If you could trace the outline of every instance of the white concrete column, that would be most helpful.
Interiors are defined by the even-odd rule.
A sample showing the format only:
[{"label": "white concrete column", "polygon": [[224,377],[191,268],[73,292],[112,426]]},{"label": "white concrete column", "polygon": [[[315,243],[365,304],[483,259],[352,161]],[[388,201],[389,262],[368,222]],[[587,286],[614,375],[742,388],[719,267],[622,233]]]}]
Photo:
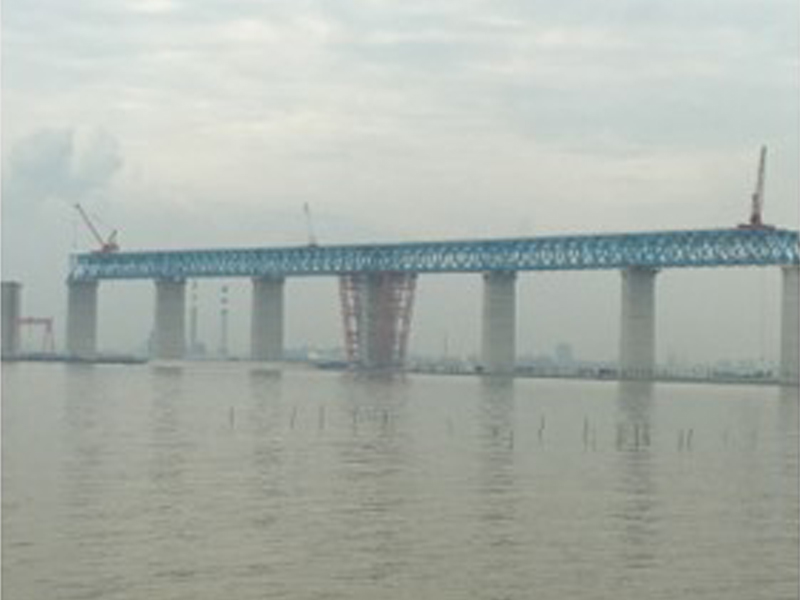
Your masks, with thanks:
[{"label": "white concrete column", "polygon": [[191,298],[189,324],[189,331],[188,352],[190,356],[197,355],[199,350],[198,329],[198,314],[197,281],[193,281],[191,285]]},{"label": "white concrete column", "polygon": [[185,290],[186,286],[184,280],[156,280],[156,298],[153,357],[157,359],[176,360],[184,358],[185,352]]},{"label": "white concrete column", "polygon": [[514,372],[516,356],[516,286],[516,272],[491,272],[484,275],[483,319],[482,328],[482,366],[485,373],[494,374],[509,374]]},{"label": "white concrete column", "polygon": [[780,378],[782,383],[793,385],[800,383],[800,265],[783,266],[782,306],[781,319],[781,337]]},{"label": "white concrete column", "polygon": [[655,363],[655,285],[656,269],[634,267],[622,271],[621,318],[621,328],[619,357],[620,377],[627,379],[647,380],[653,378]]},{"label": "white concrete column", "polygon": [[361,349],[361,363],[362,368],[372,369],[389,366],[385,351],[381,353],[380,334],[380,309],[379,304],[381,279],[379,275],[373,274],[366,274],[359,278],[358,285],[361,300],[360,304],[361,312],[359,316],[359,345]]},{"label": "white concrete column", "polygon": [[251,356],[253,360],[276,361],[283,359],[284,341],[284,278],[278,277],[253,278],[252,312],[251,319]]},{"label": "white concrete column", "polygon": [[2,349],[0,354],[3,359],[10,359],[16,357],[19,353],[20,349],[19,326],[18,320],[21,315],[21,290],[22,286],[19,282],[7,281],[2,281]]},{"label": "white concrete column", "polygon": [[67,355],[74,358],[89,359],[96,357],[97,348],[98,281],[69,281],[68,286],[68,299],[66,349]]}]

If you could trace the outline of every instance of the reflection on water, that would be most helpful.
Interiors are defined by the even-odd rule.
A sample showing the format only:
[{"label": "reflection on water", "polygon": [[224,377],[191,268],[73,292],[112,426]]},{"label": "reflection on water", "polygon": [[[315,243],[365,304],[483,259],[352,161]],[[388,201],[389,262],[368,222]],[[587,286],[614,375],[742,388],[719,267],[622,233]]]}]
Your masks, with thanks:
[{"label": "reflection on water", "polygon": [[208,364],[135,368],[33,366],[3,367],[3,590],[9,598],[330,598],[529,598],[534,590],[537,598],[796,598],[798,571],[798,399],[795,391],[761,388],[671,386],[625,383],[417,377],[394,379]]},{"label": "reflection on water", "polygon": [[[482,378],[480,388],[481,393],[479,411],[480,450],[479,455],[480,493],[490,496],[509,497],[514,484],[514,380],[509,378],[499,379]],[[489,522],[500,522],[505,519],[513,521],[513,515],[509,515],[500,507],[495,507],[491,501],[486,506],[490,509],[486,517]]]},{"label": "reflection on water", "polygon": [[404,526],[411,494],[408,472],[408,449],[414,443],[406,436],[410,434],[403,425],[407,403],[408,382],[404,380],[396,380],[386,377],[361,377],[354,381],[355,385],[346,386],[345,405],[352,416],[354,425],[350,435],[340,440],[336,445],[337,495],[344,499],[333,516],[341,525],[332,531],[334,535],[326,544],[330,552],[346,552],[355,559],[350,567],[341,572],[342,579],[353,584],[365,580],[378,583],[391,579],[398,569],[402,569],[411,548]]},{"label": "reflection on water", "polygon": [[476,574],[478,578],[493,582],[494,586],[500,587],[516,580],[515,572],[525,567],[526,559],[520,553],[523,543],[518,534],[521,496],[516,475],[515,454],[515,381],[510,378],[494,378],[486,376],[480,379],[479,434],[480,443],[477,458],[477,501],[475,537],[475,549],[486,558]]},{"label": "reflection on water", "polygon": [[[113,483],[104,476],[105,465],[107,461],[109,440],[104,428],[103,416],[105,395],[101,387],[97,385],[97,371],[91,366],[75,366],[69,365],[70,374],[65,381],[65,394],[62,419],[64,424],[61,459],[63,463],[61,470],[75,475],[63,481],[65,523],[70,526],[86,523],[92,525],[90,517],[104,509],[102,498]],[[102,534],[96,527],[92,526],[79,532],[89,540],[95,539]]]},{"label": "reflection on water", "polygon": [[621,502],[615,513],[615,518],[619,521],[622,543],[618,545],[622,551],[621,563],[625,569],[619,575],[623,584],[636,578],[640,570],[653,568],[657,565],[658,533],[657,487],[654,480],[653,449],[651,445],[652,438],[658,434],[653,429],[654,417],[653,384],[649,382],[621,381],[618,385],[618,425],[617,448],[618,452]]},{"label": "reflection on water", "polygon": [[618,397],[617,450],[639,450],[650,446],[651,430],[653,414],[653,386],[652,382],[628,381],[619,381],[618,386]]},{"label": "reflection on water", "polygon": [[188,492],[186,479],[189,460],[192,448],[187,429],[183,424],[181,413],[187,400],[183,394],[183,371],[178,367],[163,367],[153,368],[152,391],[147,400],[149,405],[148,426],[149,434],[148,451],[148,498],[158,516],[151,525],[157,528],[169,521],[171,527],[177,526],[177,535],[183,535],[186,527],[181,521],[181,509]]},{"label": "reflection on water", "polygon": [[775,480],[780,492],[776,494],[776,511],[780,516],[780,521],[789,535],[794,537],[795,546],[800,548],[800,491],[798,487],[797,478],[800,471],[800,388],[787,386],[780,389],[778,411],[775,434],[778,444],[775,473]]}]

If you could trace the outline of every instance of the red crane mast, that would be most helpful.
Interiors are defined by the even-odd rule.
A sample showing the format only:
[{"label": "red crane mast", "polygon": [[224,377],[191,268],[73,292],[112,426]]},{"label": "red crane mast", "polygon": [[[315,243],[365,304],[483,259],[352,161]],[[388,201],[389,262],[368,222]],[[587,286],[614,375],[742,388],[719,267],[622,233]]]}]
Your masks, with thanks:
[{"label": "red crane mast", "polygon": [[751,196],[751,213],[748,223],[738,225],[740,229],[753,229],[770,230],[775,229],[774,226],[764,224],[762,218],[762,214],[764,203],[764,195],[766,168],[766,164],[767,146],[761,146],[760,153],[758,171],[755,189]]},{"label": "red crane mast", "polygon": [[85,224],[99,245],[99,247],[96,252],[106,253],[118,251],[119,247],[116,241],[117,230],[113,230],[107,239],[103,239],[99,232],[83,208],[78,202],[75,206]]}]

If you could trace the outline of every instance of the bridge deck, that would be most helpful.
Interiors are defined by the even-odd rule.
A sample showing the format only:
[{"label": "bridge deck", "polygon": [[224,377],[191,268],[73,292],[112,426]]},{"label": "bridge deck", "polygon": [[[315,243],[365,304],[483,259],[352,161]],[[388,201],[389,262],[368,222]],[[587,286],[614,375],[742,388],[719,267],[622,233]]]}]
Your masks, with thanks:
[{"label": "bridge deck", "polygon": [[661,268],[694,267],[755,266],[799,264],[800,258],[798,232],[786,230],[719,229],[592,235],[545,236],[531,238],[425,242],[387,244],[181,250],[75,254],[72,258],[70,280],[131,279],[170,279],[212,277],[301,276],[388,271],[432,273],[507,271],[576,270],[617,269],[631,267]]}]

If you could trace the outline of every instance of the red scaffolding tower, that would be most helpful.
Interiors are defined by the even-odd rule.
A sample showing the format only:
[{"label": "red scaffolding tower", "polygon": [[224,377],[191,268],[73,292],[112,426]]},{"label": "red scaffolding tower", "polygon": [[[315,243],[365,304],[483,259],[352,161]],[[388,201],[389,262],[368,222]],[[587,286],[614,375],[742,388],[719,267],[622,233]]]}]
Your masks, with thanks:
[{"label": "red scaffolding tower", "polygon": [[340,277],[340,292],[347,359],[352,366],[363,368],[399,368],[403,366],[407,352],[416,280],[416,273],[380,272],[367,274],[348,274]]}]

